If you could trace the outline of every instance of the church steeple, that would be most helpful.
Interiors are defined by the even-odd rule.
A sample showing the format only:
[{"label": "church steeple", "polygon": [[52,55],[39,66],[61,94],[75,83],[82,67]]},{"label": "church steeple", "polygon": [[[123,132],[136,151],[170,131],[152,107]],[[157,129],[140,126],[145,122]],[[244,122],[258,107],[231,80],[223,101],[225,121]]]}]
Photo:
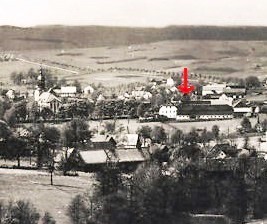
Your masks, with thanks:
[{"label": "church steeple", "polygon": [[38,85],[38,89],[42,91],[46,90],[45,89],[45,77],[43,73],[43,69],[41,66],[39,70],[39,75],[37,79],[38,80],[38,84],[36,85]]}]

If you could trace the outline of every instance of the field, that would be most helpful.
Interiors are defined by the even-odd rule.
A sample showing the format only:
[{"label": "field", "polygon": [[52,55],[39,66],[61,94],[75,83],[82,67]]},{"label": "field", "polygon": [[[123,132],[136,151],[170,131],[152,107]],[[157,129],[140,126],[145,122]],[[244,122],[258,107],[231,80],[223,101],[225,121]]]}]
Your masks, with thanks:
[{"label": "field", "polygon": [[[226,134],[235,133],[236,131],[236,127],[240,124],[242,119],[220,120],[215,121],[211,121],[183,122],[170,122],[162,123],[158,122],[140,123],[136,120],[134,119],[130,119],[129,122],[125,119],[126,120],[117,120],[116,123],[117,125],[121,125],[120,124],[124,126],[126,130],[128,129],[130,134],[131,133],[136,133],[139,127],[147,125],[151,127],[157,126],[161,126],[166,130],[167,134],[176,129],[179,129],[186,133],[187,132],[188,132],[193,128],[199,129],[203,130],[205,128],[209,131],[211,131],[213,125],[218,125],[220,129],[220,132]],[[94,129],[99,131],[100,132],[104,126],[104,123],[110,121],[110,120],[99,122],[101,121],[90,121],[89,123],[90,129]],[[250,120],[253,128],[257,121],[257,119],[255,118],[251,118]]]},{"label": "field", "polygon": [[[137,81],[144,82],[150,77],[166,77],[170,76],[156,73],[156,70],[180,72],[184,66],[189,67],[190,72],[199,73],[209,76],[230,77],[246,77],[250,75],[254,75],[262,78],[266,77],[267,67],[267,56],[266,52],[267,46],[267,41],[224,41],[202,40],[175,40],[171,41],[165,41],[126,46],[105,47],[66,49],[19,51],[13,53],[18,58],[30,61],[28,62],[18,61],[4,62],[0,63],[0,82],[7,83],[9,75],[14,71],[26,71],[32,67],[38,69],[41,64],[45,67],[46,65],[51,66],[57,76],[71,81],[75,79],[80,80],[84,86],[90,83],[101,83],[107,86],[114,86]],[[127,68],[146,69],[150,70],[149,72],[124,70],[119,72],[115,67],[120,68]],[[35,64],[28,63],[33,61]],[[114,68],[111,70],[107,69]]]},{"label": "field", "polygon": [[69,224],[70,222],[66,214],[67,212],[67,208],[72,198],[79,193],[83,193],[89,190],[92,186],[94,182],[92,175],[88,174],[82,174],[78,177],[72,177],[55,175],[54,180],[54,186],[50,186],[50,177],[48,173],[39,171],[20,170],[4,169],[0,169],[0,200],[7,202],[11,200],[14,201],[21,199],[29,200],[35,205],[42,217],[45,211],[49,211],[53,216],[59,224]]}]

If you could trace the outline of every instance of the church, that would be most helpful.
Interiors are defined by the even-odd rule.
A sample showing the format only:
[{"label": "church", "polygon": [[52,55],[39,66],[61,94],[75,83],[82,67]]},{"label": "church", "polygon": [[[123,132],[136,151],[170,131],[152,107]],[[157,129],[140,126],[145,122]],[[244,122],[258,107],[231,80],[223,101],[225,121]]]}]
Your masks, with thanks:
[{"label": "church", "polygon": [[42,68],[40,68],[39,73],[37,86],[35,91],[34,92],[34,98],[35,102],[37,102],[39,109],[40,112],[44,110],[45,109],[50,109],[55,115],[59,110],[59,109],[62,104],[61,100],[56,96],[51,88],[48,91],[46,88],[46,82],[44,73]]}]

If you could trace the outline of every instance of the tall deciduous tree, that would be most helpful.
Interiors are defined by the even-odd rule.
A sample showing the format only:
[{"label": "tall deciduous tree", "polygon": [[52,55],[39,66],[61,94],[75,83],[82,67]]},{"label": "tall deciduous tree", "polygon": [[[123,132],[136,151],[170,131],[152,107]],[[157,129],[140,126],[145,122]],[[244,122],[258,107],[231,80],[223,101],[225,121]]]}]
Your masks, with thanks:
[{"label": "tall deciduous tree", "polygon": [[184,137],[184,136],[183,132],[179,129],[175,130],[171,135],[171,143],[174,144],[181,144],[181,142]]},{"label": "tall deciduous tree", "polygon": [[167,137],[167,135],[164,128],[160,126],[156,126],[152,129],[151,136],[152,140],[157,143],[164,143],[166,141]]},{"label": "tall deciduous tree", "polygon": [[144,139],[149,138],[151,138],[152,128],[147,125],[143,126],[142,126],[138,128],[137,133],[138,134],[144,138]]},{"label": "tall deciduous tree", "polygon": [[220,130],[218,126],[217,125],[213,125],[212,128],[212,133],[215,139],[218,140],[219,138]]},{"label": "tall deciduous tree", "polygon": [[250,131],[252,126],[250,121],[249,118],[245,117],[244,117],[241,122],[241,125],[247,133],[248,132]]},{"label": "tall deciduous tree", "polygon": [[77,146],[83,144],[88,141],[89,141],[92,136],[92,134],[90,130],[89,131],[89,126],[87,122],[85,120],[75,118],[77,119],[74,119],[64,127],[63,134],[63,142],[66,147],[72,147]]}]

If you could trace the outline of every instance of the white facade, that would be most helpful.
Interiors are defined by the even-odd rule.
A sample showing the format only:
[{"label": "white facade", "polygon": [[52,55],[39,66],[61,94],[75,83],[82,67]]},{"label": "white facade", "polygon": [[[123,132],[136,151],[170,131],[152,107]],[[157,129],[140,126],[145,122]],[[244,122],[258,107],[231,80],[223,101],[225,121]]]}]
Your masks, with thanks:
[{"label": "white facade", "polygon": [[139,99],[143,98],[147,100],[151,98],[152,96],[153,95],[149,92],[140,90],[134,90],[136,91],[132,91],[132,96],[137,99]]},{"label": "white facade", "polygon": [[252,113],[253,112],[253,108],[251,107],[238,107],[240,108],[237,107],[232,108],[234,109],[234,113]]},{"label": "white facade", "polygon": [[222,115],[201,115],[200,114],[199,119],[205,120],[216,119],[232,119],[233,117],[234,116],[229,114],[226,114]]},{"label": "white facade", "polygon": [[6,95],[8,98],[13,100],[15,97],[15,91],[11,89],[7,91]]},{"label": "white facade", "polygon": [[222,94],[224,90],[225,87],[226,89],[226,84],[208,84],[210,85],[203,86],[202,89],[202,94],[203,96],[207,95],[218,94]]},{"label": "white facade", "polygon": [[83,90],[83,91],[85,95],[92,94],[94,92],[94,88],[93,87],[89,85],[90,86],[86,86]]},{"label": "white facade", "polygon": [[167,79],[166,85],[171,87],[174,86],[175,83],[173,79],[171,77]]},{"label": "white facade", "polygon": [[188,115],[177,115],[176,118],[176,120],[181,121],[185,121],[190,120],[190,116]]},{"label": "white facade", "polygon": [[159,115],[163,115],[171,119],[175,119],[177,115],[177,107],[173,106],[161,106],[159,110]]},{"label": "white facade", "polygon": [[60,96],[63,97],[75,97],[77,93],[77,89],[76,86],[62,86],[60,90]]}]

